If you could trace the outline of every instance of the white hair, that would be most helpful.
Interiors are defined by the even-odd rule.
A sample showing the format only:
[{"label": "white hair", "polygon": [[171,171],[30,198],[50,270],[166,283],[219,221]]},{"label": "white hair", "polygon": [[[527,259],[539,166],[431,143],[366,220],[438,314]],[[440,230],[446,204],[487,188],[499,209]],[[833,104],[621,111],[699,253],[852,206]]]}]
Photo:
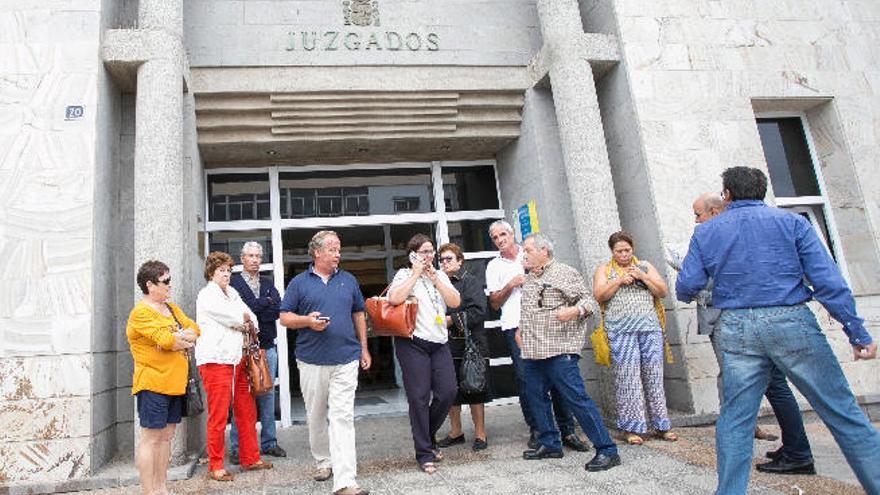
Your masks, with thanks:
[{"label": "white hair", "polygon": [[537,232],[528,234],[524,240],[532,239],[536,249],[546,249],[550,258],[552,258],[554,253],[554,247],[553,242],[547,235],[540,233]]},{"label": "white hair", "polygon": [[499,219],[490,224],[488,229],[490,236],[492,230],[497,228],[501,228],[508,232],[512,234],[514,233],[514,229],[512,225],[507,221],[503,219]]},{"label": "white hair", "polygon": [[255,249],[258,251],[260,256],[264,255],[263,254],[263,249],[261,244],[257,242],[253,241],[247,241],[242,247],[240,251],[240,255],[245,255],[248,250]]}]

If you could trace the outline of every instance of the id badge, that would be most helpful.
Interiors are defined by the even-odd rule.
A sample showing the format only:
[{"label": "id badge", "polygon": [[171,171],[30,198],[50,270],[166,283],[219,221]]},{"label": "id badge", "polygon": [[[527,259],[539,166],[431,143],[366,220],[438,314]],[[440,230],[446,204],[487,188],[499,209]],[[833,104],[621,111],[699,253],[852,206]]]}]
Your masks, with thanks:
[{"label": "id badge", "polygon": [[442,316],[440,315],[436,315],[435,318],[435,322],[440,326],[444,326],[444,320]]}]

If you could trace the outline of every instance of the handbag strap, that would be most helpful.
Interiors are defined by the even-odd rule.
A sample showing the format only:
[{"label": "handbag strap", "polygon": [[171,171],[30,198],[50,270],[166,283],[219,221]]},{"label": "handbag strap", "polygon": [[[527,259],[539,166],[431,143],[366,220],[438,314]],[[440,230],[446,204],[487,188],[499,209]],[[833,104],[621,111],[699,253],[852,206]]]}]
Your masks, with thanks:
[{"label": "handbag strap", "polygon": [[[183,327],[175,314],[173,309],[168,302],[162,303],[167,307],[173,318],[175,322],[182,331]],[[193,354],[192,349],[185,349],[183,351],[187,357],[188,360],[191,360],[193,358]]]}]

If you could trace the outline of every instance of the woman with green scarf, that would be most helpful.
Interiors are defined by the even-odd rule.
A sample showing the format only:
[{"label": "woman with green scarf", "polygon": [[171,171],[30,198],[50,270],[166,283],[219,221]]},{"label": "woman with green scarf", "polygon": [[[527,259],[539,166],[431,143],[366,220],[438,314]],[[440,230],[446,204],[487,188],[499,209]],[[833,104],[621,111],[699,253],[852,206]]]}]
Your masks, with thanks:
[{"label": "woman with green scarf", "polygon": [[664,356],[669,363],[672,357],[665,336],[665,317],[661,300],[667,293],[667,286],[663,278],[649,262],[637,260],[633,252],[634,244],[631,236],[620,230],[609,237],[608,245],[612,252],[612,259],[595,270],[593,281],[593,293],[602,310],[602,323],[607,333],[617,400],[617,428],[623,431],[625,439],[630,445],[641,445],[643,436],[648,430],[648,420],[659,438],[668,441],[677,441],[677,436],[672,432],[667,410],[663,380]]}]

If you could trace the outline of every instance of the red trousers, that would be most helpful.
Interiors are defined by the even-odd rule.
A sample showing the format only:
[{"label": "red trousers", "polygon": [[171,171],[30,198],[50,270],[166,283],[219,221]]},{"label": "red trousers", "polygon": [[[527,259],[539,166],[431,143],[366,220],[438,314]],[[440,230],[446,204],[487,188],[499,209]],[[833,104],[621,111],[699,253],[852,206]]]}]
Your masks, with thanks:
[{"label": "red trousers", "polygon": [[259,462],[260,456],[256,430],[256,409],[254,397],[250,393],[243,359],[237,366],[209,363],[199,366],[207,398],[208,417],[207,422],[207,450],[210,472],[223,469],[225,431],[230,403],[232,403],[234,419],[239,436],[239,459],[242,466],[247,466]]}]

